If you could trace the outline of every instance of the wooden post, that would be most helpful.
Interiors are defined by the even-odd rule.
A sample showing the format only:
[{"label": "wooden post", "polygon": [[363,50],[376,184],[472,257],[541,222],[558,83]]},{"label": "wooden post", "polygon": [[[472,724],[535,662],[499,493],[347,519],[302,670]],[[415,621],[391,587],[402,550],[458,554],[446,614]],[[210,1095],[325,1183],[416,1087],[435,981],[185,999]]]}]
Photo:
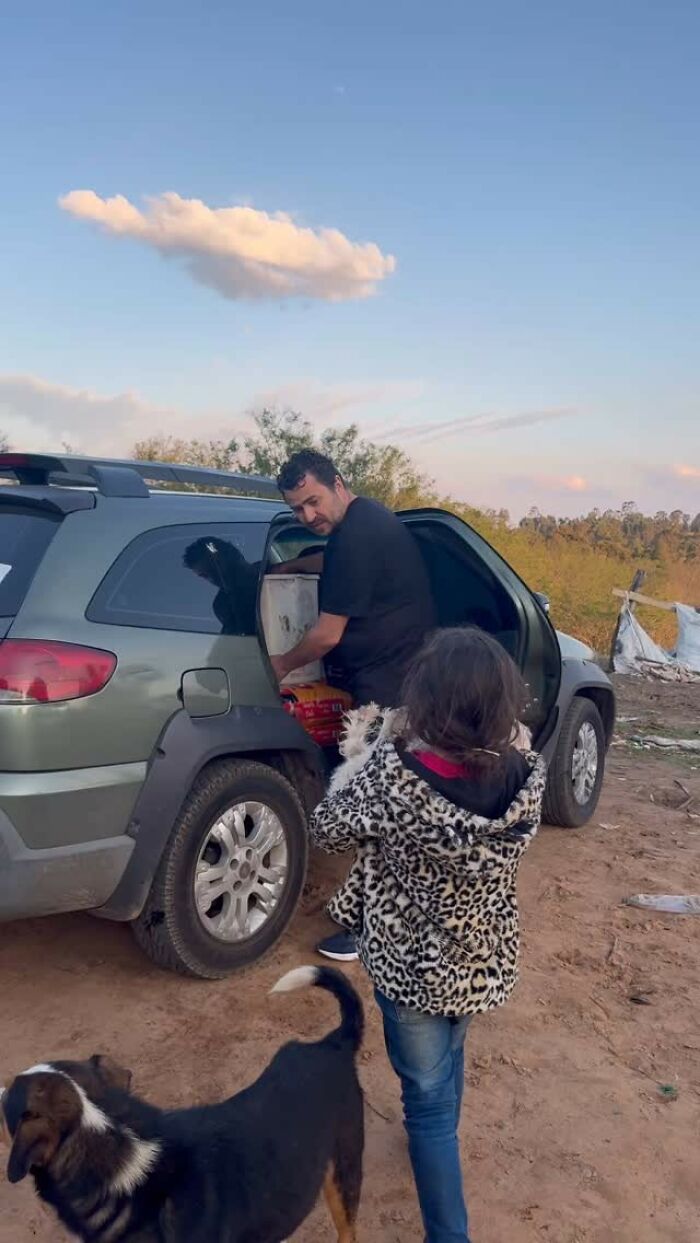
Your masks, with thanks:
[{"label": "wooden post", "polygon": [[[614,672],[614,660],[617,641],[622,619],[623,605],[619,611],[611,642],[609,661],[609,668],[610,672]],[[643,584],[646,578],[646,571],[638,569],[635,574],[628,590],[631,592],[637,592]],[[635,605],[633,601],[629,601],[629,605],[630,611],[634,611]]]},{"label": "wooden post", "polygon": [[667,601],[662,601],[646,595],[640,592],[631,590],[627,591],[613,587],[612,595],[628,601],[631,610],[638,604],[669,612],[677,612],[677,607],[675,603]]}]

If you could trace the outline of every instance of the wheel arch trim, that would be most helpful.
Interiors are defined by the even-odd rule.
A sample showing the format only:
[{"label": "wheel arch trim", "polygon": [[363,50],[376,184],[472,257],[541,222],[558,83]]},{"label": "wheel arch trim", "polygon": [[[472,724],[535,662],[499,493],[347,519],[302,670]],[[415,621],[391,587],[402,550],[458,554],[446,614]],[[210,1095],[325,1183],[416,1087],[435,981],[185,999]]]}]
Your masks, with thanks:
[{"label": "wheel arch trim", "polygon": [[98,917],[121,921],[132,921],[140,915],[173,826],[194,783],[207,766],[217,760],[238,757],[259,760],[276,769],[294,786],[308,814],[320,795],[325,781],[325,763],[323,754],[297,722],[281,708],[240,707],[221,717],[191,718],[183,709],[171,718],[155,748],[144,784],[139,794],[127,831],[135,846],[118,886],[106,904],[93,912]]}]

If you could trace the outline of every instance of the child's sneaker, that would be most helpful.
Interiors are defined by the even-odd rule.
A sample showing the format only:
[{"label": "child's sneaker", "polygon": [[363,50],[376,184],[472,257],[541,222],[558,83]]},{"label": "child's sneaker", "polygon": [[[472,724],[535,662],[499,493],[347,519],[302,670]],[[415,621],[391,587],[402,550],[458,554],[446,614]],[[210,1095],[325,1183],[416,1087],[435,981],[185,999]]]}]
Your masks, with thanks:
[{"label": "child's sneaker", "polygon": [[320,942],[317,947],[317,952],[327,958],[340,962],[348,962],[356,960],[358,956],[355,938],[351,933],[344,931],[339,931]]}]

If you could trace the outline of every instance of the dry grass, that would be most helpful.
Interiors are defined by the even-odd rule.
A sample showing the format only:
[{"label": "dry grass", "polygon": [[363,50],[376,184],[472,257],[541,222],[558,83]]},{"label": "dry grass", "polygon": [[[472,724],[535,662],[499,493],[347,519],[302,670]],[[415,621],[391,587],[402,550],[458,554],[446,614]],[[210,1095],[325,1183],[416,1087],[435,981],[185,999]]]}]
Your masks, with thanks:
[{"label": "dry grass", "polygon": [[[603,654],[608,650],[620,603],[612,594],[613,587],[628,587],[636,570],[641,567],[648,573],[643,592],[660,599],[700,605],[700,561],[671,561],[609,556],[582,544],[558,539],[544,540],[521,528],[497,528],[488,532],[488,539],[533,589],[545,592],[551,599],[553,621],[558,628],[576,636]],[[638,608],[639,621],[656,641],[671,648],[676,640],[676,620],[674,615],[650,608]]]}]

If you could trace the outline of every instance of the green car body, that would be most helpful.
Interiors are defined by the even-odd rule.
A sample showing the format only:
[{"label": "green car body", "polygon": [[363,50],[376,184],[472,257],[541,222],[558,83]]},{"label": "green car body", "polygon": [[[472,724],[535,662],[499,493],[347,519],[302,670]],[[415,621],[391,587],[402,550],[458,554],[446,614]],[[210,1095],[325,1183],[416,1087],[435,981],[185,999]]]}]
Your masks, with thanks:
[{"label": "green car body", "polygon": [[[306,864],[305,818],[323,793],[329,759],[282,707],[260,628],[256,583],[266,563],[308,539],[279,500],[146,488],[143,477],[169,478],[167,467],[4,455],[0,470],[20,481],[0,489],[0,626],[0,920],[80,910],[134,923],[138,940],[157,962],[195,975],[217,977],[255,960],[281,936],[299,898]],[[468,594],[503,592],[504,639],[523,668],[532,692],[531,724],[537,745],[564,774],[571,757],[558,755],[574,707],[593,723],[598,760],[588,798],[571,799],[568,787],[550,792],[550,819],[583,824],[596,804],[615,711],[611,684],[593,662],[574,658],[563,661],[555,633],[536,598],[488,545],[454,516],[434,510],[402,515],[413,528],[431,568],[443,625],[461,619],[460,549],[464,547],[464,573],[475,575]],[[214,901],[219,931],[211,936],[200,888],[222,871],[221,828],[231,808],[243,808],[251,843],[262,842],[265,819],[281,825],[284,841],[250,859],[268,881],[249,935],[222,935],[222,897]],[[94,692],[45,701],[3,679],[3,667],[36,642],[107,655],[112,672]],[[189,585],[181,554],[194,540],[222,537],[234,540],[241,556],[241,614],[227,629],[201,605],[189,618]],[[247,879],[246,853],[229,842],[227,863]],[[246,480],[211,475],[220,486],[245,487]],[[204,600],[205,588],[191,577],[192,596]],[[207,476],[180,469],[180,479]],[[260,489],[274,497],[273,487],[262,480]]]}]

